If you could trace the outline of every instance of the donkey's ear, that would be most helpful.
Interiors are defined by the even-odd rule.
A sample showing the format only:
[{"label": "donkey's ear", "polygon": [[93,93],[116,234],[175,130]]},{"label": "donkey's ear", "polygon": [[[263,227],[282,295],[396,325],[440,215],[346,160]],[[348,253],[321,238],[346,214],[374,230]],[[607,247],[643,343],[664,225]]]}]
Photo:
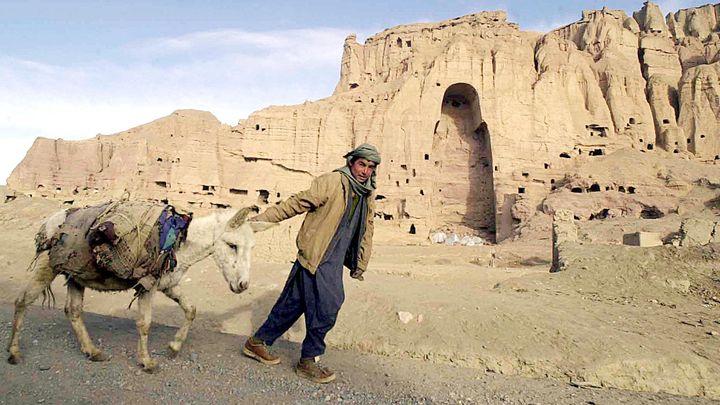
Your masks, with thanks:
[{"label": "donkey's ear", "polygon": [[278,225],[277,223],[268,222],[254,221],[248,221],[248,223],[251,227],[252,229],[255,233],[264,231]]},{"label": "donkey's ear", "polygon": [[232,229],[237,228],[244,223],[251,212],[254,212],[257,208],[255,205],[250,207],[246,207],[239,210],[237,212],[228,222],[227,226]]}]

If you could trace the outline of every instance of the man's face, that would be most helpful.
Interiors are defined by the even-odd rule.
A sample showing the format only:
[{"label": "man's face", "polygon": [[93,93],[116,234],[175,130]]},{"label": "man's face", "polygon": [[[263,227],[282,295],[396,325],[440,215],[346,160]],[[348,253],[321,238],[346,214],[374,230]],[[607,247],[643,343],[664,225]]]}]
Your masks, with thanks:
[{"label": "man's face", "polygon": [[374,172],[377,164],[364,158],[356,158],[350,167],[350,170],[354,178],[360,183],[364,183],[371,177]]}]

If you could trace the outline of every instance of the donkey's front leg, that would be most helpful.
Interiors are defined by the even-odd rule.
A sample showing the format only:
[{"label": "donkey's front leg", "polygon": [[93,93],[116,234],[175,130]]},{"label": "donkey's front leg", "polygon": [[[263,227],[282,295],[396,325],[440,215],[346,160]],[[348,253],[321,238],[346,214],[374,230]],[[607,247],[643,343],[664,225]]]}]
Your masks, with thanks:
[{"label": "donkey's front leg", "polygon": [[82,314],[84,291],[84,287],[80,285],[70,277],[67,282],[67,294],[65,308],[65,314],[71,323],[81,347],[81,351],[92,361],[106,361],[110,359],[110,356],[106,355],[94,345],[88,333],[82,318]]},{"label": "donkey's front leg", "polygon": [[9,353],[8,362],[12,364],[18,364],[21,359],[21,354],[19,346],[19,340],[25,314],[27,307],[32,304],[45,289],[49,287],[54,279],[57,275],[49,265],[49,257],[47,252],[43,252],[36,258],[35,269],[31,279],[28,283],[23,291],[15,301],[15,310],[12,330],[10,340],[7,349]]},{"label": "donkey's front leg", "polygon": [[169,347],[173,355],[176,355],[181,349],[187,337],[188,332],[193,321],[196,315],[196,307],[188,302],[186,296],[182,294],[178,287],[176,286],[169,288],[162,291],[166,296],[178,303],[184,312],[185,316],[185,320],[177,332],[173,341],[169,343]]},{"label": "donkey's front leg", "polygon": [[151,359],[148,349],[148,337],[152,319],[152,299],[156,290],[154,286],[151,290],[141,293],[138,299],[139,315],[136,324],[139,335],[138,346],[138,363],[142,366],[144,371],[151,373],[155,371],[157,367],[157,362]]}]

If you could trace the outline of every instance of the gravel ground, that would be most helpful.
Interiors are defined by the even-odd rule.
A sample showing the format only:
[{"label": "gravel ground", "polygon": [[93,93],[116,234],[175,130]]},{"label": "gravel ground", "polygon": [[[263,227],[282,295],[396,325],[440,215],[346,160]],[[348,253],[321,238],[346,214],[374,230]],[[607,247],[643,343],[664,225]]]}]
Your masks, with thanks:
[{"label": "gravel ground", "polygon": [[[243,356],[238,349],[246,337],[193,329],[182,353],[175,358],[168,358],[165,346],[175,333],[175,328],[154,324],[150,343],[154,354],[161,363],[160,370],[154,374],[147,374],[139,370],[135,363],[136,330],[132,320],[89,314],[84,314],[88,329],[101,348],[114,356],[108,363],[93,363],[85,360],[62,310],[32,307],[28,313],[21,341],[25,362],[16,366],[0,361],[0,404],[35,403],[71,404],[176,403],[320,403],[381,404],[399,403],[438,404],[481,403],[498,404],[658,404],[703,404],[712,402],[705,399],[574,386],[551,380],[536,380],[512,377],[408,359],[393,359],[330,349],[322,361],[338,373],[338,380],[331,384],[319,385],[298,378],[291,369],[300,347],[287,341],[278,342],[273,349],[284,359],[279,366],[264,366]],[[0,305],[0,340],[8,342],[12,316],[12,306]]]}]

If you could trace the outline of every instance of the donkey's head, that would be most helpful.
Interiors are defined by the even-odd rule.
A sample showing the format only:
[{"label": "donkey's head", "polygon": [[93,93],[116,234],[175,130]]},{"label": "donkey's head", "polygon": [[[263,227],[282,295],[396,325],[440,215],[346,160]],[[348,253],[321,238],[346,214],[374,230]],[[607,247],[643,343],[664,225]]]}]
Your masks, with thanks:
[{"label": "donkey's head", "polygon": [[276,224],[261,222],[247,222],[248,215],[253,211],[257,212],[258,208],[254,206],[240,209],[226,224],[220,236],[215,242],[213,254],[214,259],[233,292],[240,293],[247,289],[249,285],[251,260],[251,254],[255,241],[254,233],[267,229]]}]

